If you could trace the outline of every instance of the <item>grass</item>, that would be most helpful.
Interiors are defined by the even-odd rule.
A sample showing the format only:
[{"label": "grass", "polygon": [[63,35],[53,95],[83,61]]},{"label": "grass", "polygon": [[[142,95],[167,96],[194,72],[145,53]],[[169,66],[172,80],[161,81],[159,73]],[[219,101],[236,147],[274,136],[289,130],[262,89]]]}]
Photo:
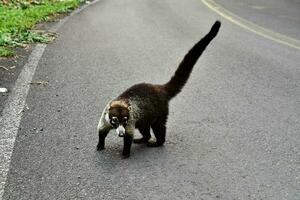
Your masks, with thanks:
[{"label": "grass", "polygon": [[27,0],[0,0],[0,56],[10,56],[14,54],[12,48],[17,47],[21,47],[29,43],[36,42],[40,42],[45,43],[51,41],[51,36],[45,34],[32,31],[31,30],[37,23],[49,20],[51,15],[58,13],[65,13],[75,8],[79,5],[82,0]]},{"label": "grass", "polygon": [[9,49],[4,47],[0,47],[0,57],[7,57],[14,56],[15,55],[13,51]]}]

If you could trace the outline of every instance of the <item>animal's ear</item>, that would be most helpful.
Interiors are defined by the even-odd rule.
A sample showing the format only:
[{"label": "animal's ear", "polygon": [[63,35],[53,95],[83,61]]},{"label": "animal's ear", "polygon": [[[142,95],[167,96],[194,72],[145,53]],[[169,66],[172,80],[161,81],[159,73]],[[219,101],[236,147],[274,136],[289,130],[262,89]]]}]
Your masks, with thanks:
[{"label": "animal's ear", "polygon": [[127,108],[129,111],[132,110],[132,106],[128,106]]}]

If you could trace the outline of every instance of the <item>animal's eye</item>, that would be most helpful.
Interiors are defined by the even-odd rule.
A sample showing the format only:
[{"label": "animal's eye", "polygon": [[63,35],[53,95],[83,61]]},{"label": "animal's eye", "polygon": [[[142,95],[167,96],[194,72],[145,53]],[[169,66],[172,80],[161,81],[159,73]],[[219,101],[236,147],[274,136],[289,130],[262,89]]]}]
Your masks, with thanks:
[{"label": "animal's eye", "polygon": [[118,118],[116,117],[112,117],[111,123],[112,122],[114,124],[118,123]]}]

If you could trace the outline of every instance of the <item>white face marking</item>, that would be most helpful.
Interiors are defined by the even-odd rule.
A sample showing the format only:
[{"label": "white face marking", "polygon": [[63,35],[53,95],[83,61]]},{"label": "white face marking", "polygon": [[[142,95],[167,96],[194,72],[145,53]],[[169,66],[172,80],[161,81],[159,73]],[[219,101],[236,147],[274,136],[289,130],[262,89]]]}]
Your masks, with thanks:
[{"label": "white face marking", "polygon": [[117,134],[121,137],[124,137],[125,133],[125,128],[121,125],[120,124],[116,130]]},{"label": "white face marking", "polygon": [[107,112],[105,115],[105,121],[109,123],[110,122],[109,118],[109,114]]}]

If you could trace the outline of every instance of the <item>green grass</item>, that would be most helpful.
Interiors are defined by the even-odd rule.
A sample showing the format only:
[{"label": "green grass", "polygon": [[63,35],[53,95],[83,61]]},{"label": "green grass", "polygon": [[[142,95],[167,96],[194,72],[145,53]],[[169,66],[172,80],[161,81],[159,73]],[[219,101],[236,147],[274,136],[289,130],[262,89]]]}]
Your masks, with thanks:
[{"label": "green grass", "polygon": [[56,13],[65,13],[75,8],[80,4],[81,0],[46,0],[34,1],[22,0],[8,1],[8,4],[3,4],[3,0],[2,0],[0,6],[0,56],[11,55],[8,51],[13,51],[9,48],[24,46],[26,44],[34,42],[49,42],[51,38],[46,34],[39,33],[29,30],[34,27],[37,23],[49,20],[49,15],[50,16]]},{"label": "green grass", "polygon": [[13,54],[15,53],[11,50],[7,48],[3,47],[0,46],[0,57],[7,57],[15,55]]}]

